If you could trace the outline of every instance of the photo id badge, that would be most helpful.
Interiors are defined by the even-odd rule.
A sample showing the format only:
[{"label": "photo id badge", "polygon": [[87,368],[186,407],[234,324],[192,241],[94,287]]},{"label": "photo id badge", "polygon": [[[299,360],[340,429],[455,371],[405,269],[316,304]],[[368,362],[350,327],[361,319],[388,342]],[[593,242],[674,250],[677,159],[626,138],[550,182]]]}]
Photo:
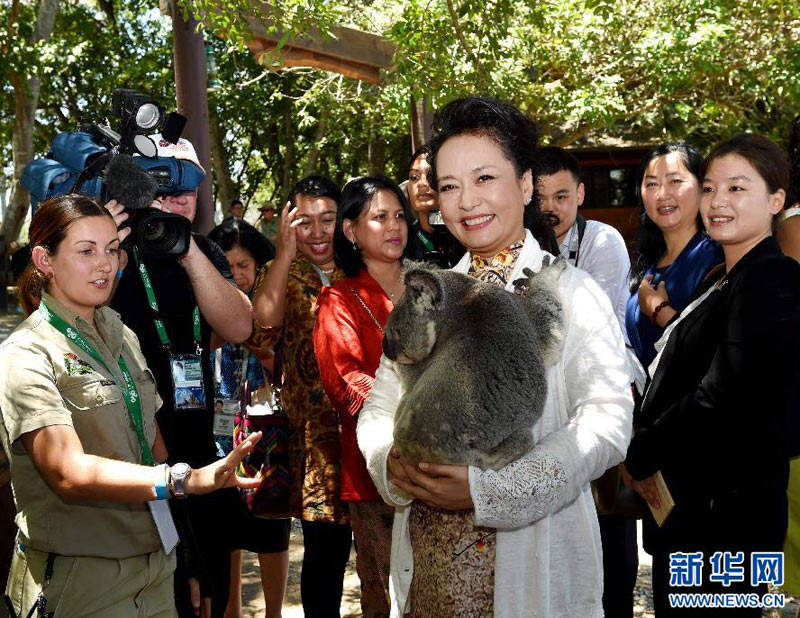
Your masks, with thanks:
[{"label": "photo id badge", "polygon": [[203,370],[201,356],[197,354],[178,354],[170,356],[170,364],[173,386],[174,406],[176,410],[202,409],[206,408],[205,394],[203,383]]},{"label": "photo id badge", "polygon": [[234,436],[235,415],[239,410],[240,406],[240,402],[235,400],[227,400],[217,399],[215,402],[215,411],[213,425],[213,434],[220,436]]}]

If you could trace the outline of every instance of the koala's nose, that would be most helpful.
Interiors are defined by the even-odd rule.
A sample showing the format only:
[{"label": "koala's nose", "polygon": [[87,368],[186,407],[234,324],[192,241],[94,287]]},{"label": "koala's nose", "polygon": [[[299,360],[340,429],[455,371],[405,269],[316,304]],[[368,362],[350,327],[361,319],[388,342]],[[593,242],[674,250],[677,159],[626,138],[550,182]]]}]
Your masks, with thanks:
[{"label": "koala's nose", "polygon": [[387,332],[382,339],[382,349],[385,356],[391,360],[397,360],[393,348]]}]

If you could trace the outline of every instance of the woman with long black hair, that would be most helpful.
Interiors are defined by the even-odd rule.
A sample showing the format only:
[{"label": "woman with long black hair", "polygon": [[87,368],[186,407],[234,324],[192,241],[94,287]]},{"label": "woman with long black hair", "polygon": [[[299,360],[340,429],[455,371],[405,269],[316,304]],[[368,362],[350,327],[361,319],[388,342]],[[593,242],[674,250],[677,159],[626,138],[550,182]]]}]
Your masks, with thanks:
[{"label": "woman with long black hair", "polygon": [[632,294],[626,309],[626,325],[628,337],[644,369],[648,368],[655,356],[655,344],[669,321],[687,305],[698,285],[710,270],[723,262],[722,252],[717,243],[706,234],[699,216],[701,189],[700,168],[703,159],[697,150],[685,143],[661,144],[650,152],[642,160],[637,177],[637,190],[641,205],[641,219],[632,271]]}]

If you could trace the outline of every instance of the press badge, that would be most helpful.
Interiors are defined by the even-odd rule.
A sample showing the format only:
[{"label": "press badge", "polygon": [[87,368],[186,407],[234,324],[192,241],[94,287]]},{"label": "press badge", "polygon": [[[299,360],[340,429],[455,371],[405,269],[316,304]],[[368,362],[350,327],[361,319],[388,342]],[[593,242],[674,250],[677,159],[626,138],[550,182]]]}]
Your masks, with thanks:
[{"label": "press badge", "polygon": [[235,400],[227,400],[217,399],[215,402],[215,411],[213,425],[213,434],[221,436],[233,436],[234,432],[234,424],[235,414],[240,410],[240,402]]},{"label": "press badge", "polygon": [[203,385],[203,370],[201,356],[197,354],[179,354],[170,356],[170,364],[173,386],[174,410],[206,409],[205,393]]},{"label": "press badge", "polygon": [[152,516],[163,547],[166,554],[170,554],[180,540],[169,507],[167,500],[156,500],[146,502]]}]

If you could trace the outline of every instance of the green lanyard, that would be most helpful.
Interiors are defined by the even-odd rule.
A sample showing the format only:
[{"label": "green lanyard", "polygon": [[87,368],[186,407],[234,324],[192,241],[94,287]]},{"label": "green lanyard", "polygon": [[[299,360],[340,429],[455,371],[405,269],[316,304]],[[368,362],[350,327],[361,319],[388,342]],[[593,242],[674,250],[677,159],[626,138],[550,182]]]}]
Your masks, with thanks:
[{"label": "green lanyard", "polygon": [[[141,447],[143,465],[153,466],[155,462],[145,436],[141,408],[141,403],[138,391],[122,355],[119,356],[118,365],[124,379],[124,384],[120,384],[116,379],[115,382],[120,388],[131,420]],[[94,359],[113,376],[113,372],[109,369],[104,360],[94,347],[82,337],[82,335],[59,316],[51,311],[44,302],[40,302],[39,311],[45,320],[66,336],[68,340],[74,344]]]},{"label": "green lanyard", "polygon": [[429,237],[425,234],[421,228],[418,228],[417,233],[418,238],[424,245],[429,251],[434,251],[435,247],[433,243]]},{"label": "green lanyard", "polygon": [[[133,251],[134,257],[143,283],[150,306],[155,312],[160,312],[149,274],[145,265],[140,259],[138,249],[134,244]],[[195,306],[192,313],[193,325],[193,334],[196,347],[196,354],[201,355],[201,339],[200,316],[199,308]],[[156,317],[154,323],[160,340],[163,346],[170,352],[171,346],[163,321]]]}]

